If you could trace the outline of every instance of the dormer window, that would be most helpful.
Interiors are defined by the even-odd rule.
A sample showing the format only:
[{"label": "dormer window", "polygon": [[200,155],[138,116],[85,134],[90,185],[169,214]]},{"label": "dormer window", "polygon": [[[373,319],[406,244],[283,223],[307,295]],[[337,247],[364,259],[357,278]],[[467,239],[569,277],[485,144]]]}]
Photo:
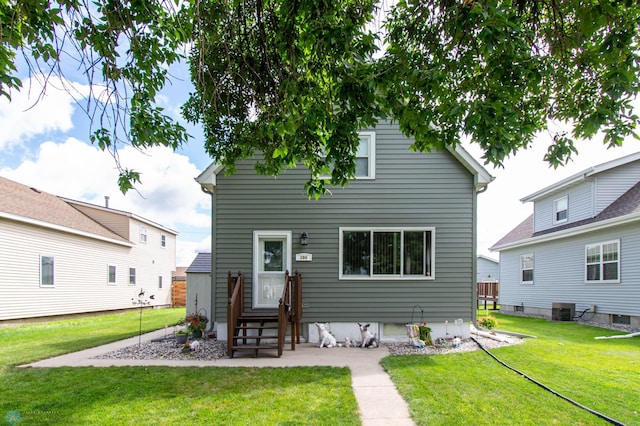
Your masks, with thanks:
[{"label": "dormer window", "polygon": [[564,197],[554,200],[553,204],[554,220],[554,224],[557,224],[566,222],[568,218],[568,197],[564,195]]}]

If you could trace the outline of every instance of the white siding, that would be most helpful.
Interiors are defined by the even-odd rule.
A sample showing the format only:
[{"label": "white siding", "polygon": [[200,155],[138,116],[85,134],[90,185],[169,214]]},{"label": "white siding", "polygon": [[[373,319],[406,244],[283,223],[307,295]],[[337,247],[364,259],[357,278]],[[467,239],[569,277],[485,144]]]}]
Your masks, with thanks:
[{"label": "white siding", "polygon": [[597,175],[595,190],[595,200],[595,214],[598,214],[638,182],[640,177],[640,161],[636,161],[607,171]]},{"label": "white siding", "polygon": [[[534,209],[534,232],[539,232],[547,229],[590,218],[594,216],[594,204],[593,200],[594,188],[594,182],[587,181],[573,187],[569,188],[562,192],[555,193],[545,198],[535,202]],[[559,224],[554,224],[554,201],[566,195],[568,199],[567,221]]]},{"label": "white siding", "polygon": [[[599,313],[603,313],[640,316],[640,232],[637,224],[618,227],[610,230],[597,232],[511,250],[503,250],[500,254],[501,275],[500,290],[500,304],[519,306],[522,302],[527,307],[551,309],[553,302],[575,303],[577,310],[585,309],[590,305],[595,304]],[[620,239],[620,264],[621,268],[620,283],[585,283],[585,245],[612,240]],[[533,253],[535,257],[533,284],[520,284],[519,255]]]},{"label": "white siding", "polygon": [[[161,250],[159,239],[160,231],[148,226],[150,238],[154,243],[141,248],[138,244],[133,248],[16,222],[0,219],[0,320],[133,308],[132,300],[138,293],[140,288],[148,289],[148,294],[155,294],[154,306],[170,304],[171,294],[171,273],[175,268],[175,235],[167,234],[167,247]],[[40,255],[54,256],[55,286],[42,288],[39,283]],[[107,285],[108,265],[116,265],[116,285]],[[136,286],[129,285],[129,267],[136,268]],[[163,276],[164,288],[160,291],[157,287],[159,274]]]},{"label": "white siding", "polygon": [[[171,281],[172,273],[176,268],[175,262],[176,254],[176,236],[146,223],[134,219],[130,219],[130,228],[129,232],[132,237],[132,242],[136,245],[131,249],[130,260],[133,267],[136,267],[138,275],[137,280],[137,285],[146,289],[155,295],[157,304],[163,305],[171,303]],[[147,243],[140,243],[139,238],[139,231],[141,225],[147,228]],[[166,235],[166,247],[161,247],[161,235]],[[159,276],[163,277],[163,284],[162,289],[158,288]]]}]

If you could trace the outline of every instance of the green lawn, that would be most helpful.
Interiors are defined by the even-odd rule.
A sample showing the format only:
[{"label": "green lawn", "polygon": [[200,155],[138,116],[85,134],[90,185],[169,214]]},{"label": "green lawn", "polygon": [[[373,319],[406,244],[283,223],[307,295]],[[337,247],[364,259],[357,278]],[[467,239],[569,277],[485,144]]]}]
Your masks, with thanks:
[{"label": "green lawn", "polygon": [[[409,404],[412,416],[418,425],[474,424],[479,425],[512,424],[525,425],[555,424],[560,425],[595,425],[608,423],[603,420],[546,391],[504,367],[480,350],[471,353],[433,356],[392,356],[383,360],[383,365]],[[499,320],[498,329],[538,336],[536,339],[526,339],[525,344],[491,350],[499,359],[565,396],[579,403],[627,425],[640,423],[640,339],[594,340],[596,336],[620,334],[614,331],[571,323],[493,314]]]},{"label": "green lawn", "polygon": [[[316,425],[335,424],[360,425],[357,403],[351,388],[351,373],[345,368],[251,368],[141,367],[22,369],[14,366],[37,360],[138,335],[138,312],[33,324],[0,329],[0,417],[20,425],[156,425],[195,424],[237,425],[241,424],[264,425]],[[166,324],[174,324],[185,315],[184,308],[143,311],[143,332],[161,328]]]},{"label": "green lawn", "polygon": [[[235,425],[323,425],[327,424],[356,425],[360,423],[349,371],[343,368],[316,367],[254,369],[250,368],[140,367],[20,369],[17,365],[133,336],[138,333],[138,312],[34,324],[0,330],[0,415],[9,420],[19,419],[18,424],[91,425],[171,425],[181,423]],[[549,393],[499,364],[482,351],[432,356],[390,356],[382,363],[409,404],[413,419],[420,425],[507,425],[597,425],[607,422]],[[490,350],[500,359],[575,401],[627,425],[640,424],[640,339],[595,340],[594,336],[619,334],[613,331],[575,324],[493,314],[499,319],[498,328],[538,336],[520,345]],[[184,309],[143,311],[143,329],[154,330],[175,322],[184,316]]]}]

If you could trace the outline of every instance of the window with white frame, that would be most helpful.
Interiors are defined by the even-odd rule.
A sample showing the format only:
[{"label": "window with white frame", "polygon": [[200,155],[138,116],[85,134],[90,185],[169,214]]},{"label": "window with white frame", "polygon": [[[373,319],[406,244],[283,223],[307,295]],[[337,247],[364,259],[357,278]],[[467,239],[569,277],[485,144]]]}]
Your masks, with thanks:
[{"label": "window with white frame", "polygon": [[108,284],[116,284],[116,266],[114,265],[108,265]]},{"label": "window with white frame", "polygon": [[135,285],[136,283],[136,268],[129,267],[129,285]]},{"label": "window with white frame", "polygon": [[554,216],[553,220],[554,224],[563,223],[568,220],[568,198],[569,197],[565,196],[554,200],[553,205]]},{"label": "window with white frame", "polygon": [[387,278],[391,277],[413,279],[433,278],[434,240],[434,228],[340,228],[340,278],[348,279],[379,278]]},{"label": "window with white frame", "polygon": [[534,269],[534,254],[524,254],[526,255],[521,255],[520,259],[521,267],[521,283],[533,283]]},{"label": "window with white frame", "polygon": [[620,271],[619,254],[620,242],[617,240],[594,244],[585,246],[585,282],[619,282]]},{"label": "window with white frame", "polygon": [[54,278],[54,257],[50,256],[40,256],[40,286],[54,286],[55,283]]},{"label": "window with white frame", "polygon": [[143,243],[147,243],[147,228],[144,226],[140,226],[140,242]]},{"label": "window with white frame", "polygon": [[[355,176],[356,179],[375,179],[375,132],[358,132],[360,142],[356,151],[355,160],[356,165]],[[330,178],[330,175],[325,175],[324,178]]]},{"label": "window with white frame", "polygon": [[355,175],[357,179],[375,179],[375,132],[359,132],[360,143],[356,153],[356,170]]},{"label": "window with white frame", "polygon": [[165,234],[161,234],[161,247],[164,248],[166,247],[166,236]]}]

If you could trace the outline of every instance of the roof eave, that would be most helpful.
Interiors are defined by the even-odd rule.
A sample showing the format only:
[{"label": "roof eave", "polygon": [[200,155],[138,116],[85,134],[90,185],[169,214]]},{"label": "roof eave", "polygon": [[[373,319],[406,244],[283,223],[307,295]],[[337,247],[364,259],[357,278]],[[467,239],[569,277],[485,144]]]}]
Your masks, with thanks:
[{"label": "roof eave", "polygon": [[458,143],[455,148],[447,147],[448,150],[462,165],[474,175],[474,185],[477,192],[483,192],[487,187],[495,178]]},{"label": "roof eave", "polygon": [[216,187],[217,183],[217,174],[225,168],[222,165],[214,162],[209,165],[202,173],[194,179],[199,183],[201,187],[204,191],[209,193],[213,193]]},{"label": "roof eave", "polygon": [[29,218],[4,212],[0,212],[0,217],[13,221],[49,229],[80,236],[128,247],[134,247],[133,243],[126,241],[121,241],[96,234],[67,227]]},{"label": "roof eave", "polygon": [[595,230],[603,229],[635,222],[640,221],[640,212],[591,223],[573,228],[570,228],[555,232],[500,245],[495,245],[489,248],[490,251],[500,251],[508,249],[513,249],[543,242],[546,242],[583,234]]}]

